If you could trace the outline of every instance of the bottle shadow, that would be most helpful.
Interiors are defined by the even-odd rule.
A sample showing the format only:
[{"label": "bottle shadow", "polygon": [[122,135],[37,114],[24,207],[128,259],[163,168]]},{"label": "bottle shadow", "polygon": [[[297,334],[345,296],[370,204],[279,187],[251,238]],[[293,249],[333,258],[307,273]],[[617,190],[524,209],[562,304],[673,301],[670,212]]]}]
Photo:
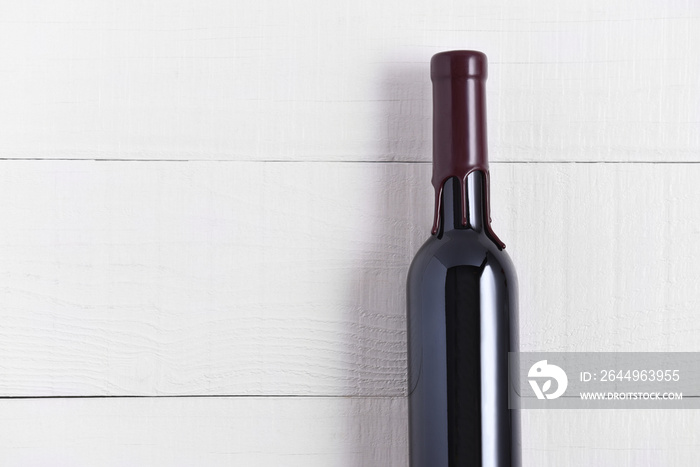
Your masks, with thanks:
[{"label": "bottle shadow", "polygon": [[355,450],[357,454],[346,466],[380,465],[408,465],[407,373],[406,308],[406,277],[410,263],[416,252],[429,236],[432,217],[432,188],[430,184],[431,124],[431,84],[426,60],[420,62],[384,64],[377,88],[377,119],[382,125],[376,149],[378,163],[360,163],[368,191],[366,211],[372,227],[366,230],[371,237],[363,243],[369,247],[360,261],[360,267],[348,288],[347,302],[352,308],[348,332],[353,336],[348,354],[352,358],[351,391],[357,398],[360,416],[349,430],[359,430],[352,439],[362,440]]}]

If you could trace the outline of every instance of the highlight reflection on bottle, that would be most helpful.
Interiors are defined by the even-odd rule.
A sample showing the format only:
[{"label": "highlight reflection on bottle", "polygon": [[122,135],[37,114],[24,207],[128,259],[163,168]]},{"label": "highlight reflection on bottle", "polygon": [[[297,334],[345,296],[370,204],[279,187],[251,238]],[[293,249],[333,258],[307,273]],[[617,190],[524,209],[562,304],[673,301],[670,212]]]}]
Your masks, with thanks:
[{"label": "highlight reflection on bottle", "polygon": [[508,353],[518,349],[517,279],[505,246],[492,230],[490,224],[489,189],[484,86],[487,75],[487,56],[477,51],[450,51],[434,55],[431,61],[431,78],[433,82],[433,183],[435,190],[435,207],[432,235],[419,250],[410,267],[407,286],[409,361],[409,409],[411,467],[520,466],[520,440],[518,411],[508,409]]}]

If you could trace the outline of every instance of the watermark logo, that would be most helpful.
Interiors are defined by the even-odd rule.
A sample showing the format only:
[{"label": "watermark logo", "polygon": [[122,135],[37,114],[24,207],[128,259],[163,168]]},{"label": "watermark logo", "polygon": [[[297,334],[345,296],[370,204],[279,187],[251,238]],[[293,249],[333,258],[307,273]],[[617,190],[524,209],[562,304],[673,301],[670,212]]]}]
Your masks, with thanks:
[{"label": "watermark logo", "polygon": [[[561,396],[565,391],[568,385],[568,379],[566,373],[558,366],[552,364],[548,364],[546,360],[541,360],[532,365],[528,373],[528,377],[544,380],[541,388],[536,379],[529,379],[529,382],[538,399],[555,399]],[[552,380],[555,380],[557,384],[555,392],[548,393],[552,385]]]}]

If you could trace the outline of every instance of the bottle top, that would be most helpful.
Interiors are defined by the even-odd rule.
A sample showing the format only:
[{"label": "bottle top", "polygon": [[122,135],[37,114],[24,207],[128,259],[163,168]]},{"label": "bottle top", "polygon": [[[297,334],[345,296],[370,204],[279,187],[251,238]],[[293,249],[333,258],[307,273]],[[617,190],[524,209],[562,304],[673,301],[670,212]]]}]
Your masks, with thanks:
[{"label": "bottle top", "polygon": [[481,52],[468,50],[456,50],[452,51],[442,52],[434,55],[431,60],[431,78],[433,81],[441,79],[460,78],[476,78],[487,79],[487,58],[485,54]]}]

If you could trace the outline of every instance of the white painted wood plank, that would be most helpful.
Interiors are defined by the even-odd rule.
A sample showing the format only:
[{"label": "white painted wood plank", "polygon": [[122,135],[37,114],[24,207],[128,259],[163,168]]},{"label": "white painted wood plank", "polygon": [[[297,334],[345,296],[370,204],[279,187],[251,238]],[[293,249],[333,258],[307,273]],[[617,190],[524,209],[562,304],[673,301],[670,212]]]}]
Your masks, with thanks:
[{"label": "white painted wood plank", "polygon": [[[3,161],[0,168],[0,326],[0,395],[206,394],[401,395],[405,393],[406,354],[404,280],[412,255],[427,237],[432,214],[429,164]],[[492,170],[494,227],[507,244],[520,277],[522,349],[545,351],[697,351],[700,258],[700,164],[499,164]]]},{"label": "white painted wood plank", "polygon": [[407,465],[407,406],[405,398],[218,398],[77,399],[0,400],[3,422],[0,426],[0,463],[6,467],[33,466],[71,467],[82,466],[162,466],[175,467],[208,466],[268,466],[339,467],[384,466],[403,467]]},{"label": "white painted wood plank", "polygon": [[489,123],[494,161],[550,160],[608,160],[681,161],[699,160],[700,150],[700,8],[694,2],[627,2],[553,0],[531,3],[510,0],[496,4],[489,1],[360,1],[343,4],[314,0],[284,4],[270,0],[155,1],[147,6],[132,0],[109,5],[82,0],[4,2],[0,10],[0,158],[298,160],[428,160],[430,156],[430,86],[427,63],[434,52],[458,48],[483,49],[490,58]]},{"label": "white painted wood plank", "polygon": [[[195,398],[21,399],[0,401],[4,423],[0,425],[0,462],[7,467],[35,465],[70,466],[117,466],[138,465],[161,466],[221,465],[290,466],[407,466],[407,404],[405,398],[281,398]],[[700,446],[695,435],[700,427],[699,411],[685,410],[612,410],[586,411],[558,410],[544,411],[522,411],[523,467],[613,466],[655,467],[661,465],[694,467]]]},{"label": "white painted wood plank", "polygon": [[0,394],[13,395],[170,394],[290,394],[345,395],[404,394],[406,371],[403,283],[411,253],[412,231],[427,235],[429,212],[420,225],[413,225],[408,187],[417,186],[416,167],[372,164],[233,163],[4,161],[0,173],[1,224],[0,231]]},{"label": "white painted wood plank", "polygon": [[661,466],[696,467],[700,443],[697,434],[700,429],[700,411],[694,410],[526,410],[521,412],[523,424],[523,467],[579,467],[602,466],[656,467]]},{"label": "white painted wood plank", "polygon": [[495,215],[519,273],[522,311],[520,324],[522,351],[628,351],[700,351],[700,317],[700,285],[697,280],[700,275],[700,185],[700,164],[574,164],[546,165],[500,165],[493,172]]}]

